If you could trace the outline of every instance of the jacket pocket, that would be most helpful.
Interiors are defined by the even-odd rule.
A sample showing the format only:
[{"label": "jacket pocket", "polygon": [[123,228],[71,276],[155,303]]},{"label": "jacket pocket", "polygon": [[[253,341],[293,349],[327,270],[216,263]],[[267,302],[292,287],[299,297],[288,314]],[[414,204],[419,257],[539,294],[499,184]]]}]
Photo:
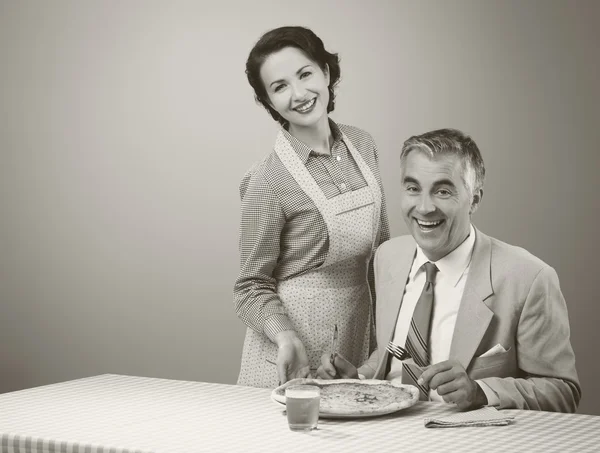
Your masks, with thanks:
[{"label": "jacket pocket", "polygon": [[469,368],[469,374],[472,379],[483,377],[497,376],[498,377],[505,377],[504,374],[508,375],[515,366],[514,353],[514,348],[512,347],[506,351],[487,357],[478,357],[473,359]]}]

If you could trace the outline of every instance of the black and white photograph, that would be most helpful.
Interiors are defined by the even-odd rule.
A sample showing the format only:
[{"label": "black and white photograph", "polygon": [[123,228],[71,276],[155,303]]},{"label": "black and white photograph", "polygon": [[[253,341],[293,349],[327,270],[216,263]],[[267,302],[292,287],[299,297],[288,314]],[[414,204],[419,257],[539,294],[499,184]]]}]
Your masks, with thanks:
[{"label": "black and white photograph", "polygon": [[303,0],[85,0],[0,0],[0,453],[153,453],[342,451],[347,452],[597,452],[600,441],[600,362],[597,358],[600,311],[595,270],[600,251],[600,2],[593,0]]}]

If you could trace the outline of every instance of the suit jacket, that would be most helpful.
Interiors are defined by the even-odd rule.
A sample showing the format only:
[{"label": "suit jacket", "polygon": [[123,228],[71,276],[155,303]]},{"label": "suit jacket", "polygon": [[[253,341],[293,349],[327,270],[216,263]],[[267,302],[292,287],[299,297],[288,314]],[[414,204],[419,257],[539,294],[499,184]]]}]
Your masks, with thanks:
[{"label": "suit jacket", "polygon": [[[566,303],[560,290],[558,277],[554,269],[522,248],[512,246],[490,237],[475,229],[476,236],[470,268],[458,313],[450,350],[450,358],[458,360],[472,379],[481,379],[498,394],[501,408],[513,408],[568,412],[575,412],[580,399],[581,390],[575,366],[575,357],[570,341],[570,330]],[[405,287],[416,251],[416,244],[412,236],[402,236],[388,240],[378,248],[374,262],[377,300],[376,315],[377,343],[378,347],[358,372],[369,378],[384,379],[390,355],[384,348],[392,338],[401,306]],[[498,343],[507,351],[487,357],[479,357]]]}]

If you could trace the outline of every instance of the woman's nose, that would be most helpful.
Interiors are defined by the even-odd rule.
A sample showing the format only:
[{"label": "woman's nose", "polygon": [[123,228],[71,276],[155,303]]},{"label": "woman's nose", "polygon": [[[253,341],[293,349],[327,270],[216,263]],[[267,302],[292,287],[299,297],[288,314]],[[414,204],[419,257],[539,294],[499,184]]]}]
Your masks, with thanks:
[{"label": "woman's nose", "polygon": [[296,84],[292,84],[292,91],[293,99],[296,100],[300,100],[298,101],[304,100],[307,91],[302,83],[294,83]]}]

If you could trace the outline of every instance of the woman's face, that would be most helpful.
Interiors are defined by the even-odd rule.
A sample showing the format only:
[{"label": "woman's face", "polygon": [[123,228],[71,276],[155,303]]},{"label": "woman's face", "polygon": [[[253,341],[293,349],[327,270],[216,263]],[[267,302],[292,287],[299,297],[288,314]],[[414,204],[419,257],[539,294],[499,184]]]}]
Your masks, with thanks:
[{"label": "woman's face", "polygon": [[327,106],[329,102],[329,71],[323,71],[318,64],[310,59],[300,50],[294,47],[286,47],[268,56],[262,65],[260,73],[271,107],[290,123],[290,129],[297,127],[311,127],[327,116]]}]

